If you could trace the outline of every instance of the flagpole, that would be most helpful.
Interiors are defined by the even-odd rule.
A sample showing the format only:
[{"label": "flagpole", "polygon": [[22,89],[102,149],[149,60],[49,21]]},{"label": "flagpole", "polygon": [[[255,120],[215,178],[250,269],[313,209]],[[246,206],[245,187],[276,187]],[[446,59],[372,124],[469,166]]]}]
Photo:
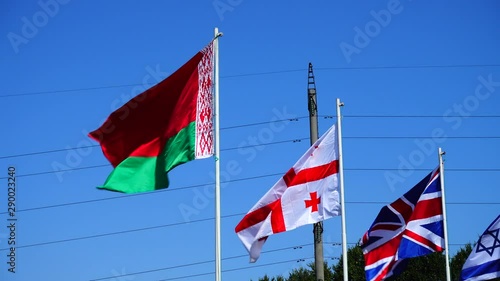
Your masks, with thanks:
[{"label": "flagpole", "polygon": [[341,120],[341,112],[340,108],[345,105],[337,97],[337,124],[338,144],[339,158],[338,163],[339,167],[338,171],[339,177],[340,197],[341,203],[341,217],[342,239],[342,244],[343,266],[343,280],[348,281],[348,266],[347,245],[346,230],[345,213],[344,186],[343,161],[342,139]]},{"label": "flagpole", "polygon": [[444,240],[445,248],[446,270],[446,280],[449,281],[451,280],[450,267],[449,260],[448,237],[447,225],[446,204],[445,194],[444,181],[444,163],[443,156],[445,153],[439,146],[438,151],[439,165],[440,179],[441,191],[443,218],[443,222]]},{"label": "flagpole", "polygon": [[219,117],[219,53],[218,38],[223,35],[219,32],[217,26],[214,30],[214,40],[213,44],[214,56],[214,93],[215,137],[215,149],[214,153],[215,157],[215,247],[216,245],[215,254],[215,281],[221,281],[221,251],[220,216],[221,218],[220,209],[220,156]]}]

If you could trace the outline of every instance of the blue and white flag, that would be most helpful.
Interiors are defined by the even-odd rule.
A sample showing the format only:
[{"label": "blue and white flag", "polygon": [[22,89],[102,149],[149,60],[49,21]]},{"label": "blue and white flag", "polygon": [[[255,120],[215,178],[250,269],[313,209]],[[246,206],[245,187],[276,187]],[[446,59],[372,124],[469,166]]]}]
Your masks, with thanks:
[{"label": "blue and white flag", "polygon": [[463,266],[461,276],[461,280],[467,281],[488,280],[495,278],[500,277],[500,214],[491,224],[482,235]]}]

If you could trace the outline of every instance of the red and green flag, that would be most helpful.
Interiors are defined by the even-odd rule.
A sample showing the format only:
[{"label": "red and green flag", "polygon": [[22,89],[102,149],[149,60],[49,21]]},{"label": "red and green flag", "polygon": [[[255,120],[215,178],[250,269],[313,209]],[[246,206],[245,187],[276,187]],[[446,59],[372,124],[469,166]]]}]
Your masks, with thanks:
[{"label": "red and green flag", "polygon": [[105,156],[114,168],[104,184],[98,188],[127,193],[134,193],[151,191],[168,187],[169,183],[167,173],[177,166],[192,160],[212,156],[213,152],[214,135],[213,128],[213,97],[212,93],[213,55],[212,43],[210,43],[170,76],[132,99],[111,114],[100,128],[88,134],[91,138],[99,142]]}]

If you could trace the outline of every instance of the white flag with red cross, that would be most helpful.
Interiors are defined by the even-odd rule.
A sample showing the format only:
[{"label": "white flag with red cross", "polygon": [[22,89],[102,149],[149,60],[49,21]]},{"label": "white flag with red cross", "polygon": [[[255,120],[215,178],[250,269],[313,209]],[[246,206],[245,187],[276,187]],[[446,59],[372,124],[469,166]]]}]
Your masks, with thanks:
[{"label": "white flag with red cross", "polygon": [[303,225],[316,223],[332,217],[340,215],[340,209],[338,167],[339,153],[336,127],[334,124],[325,134],[318,139],[296,163],[257,203],[244,217],[236,227],[235,231],[250,255],[250,262],[254,262],[259,258],[262,247],[268,236],[277,233],[292,230]]}]

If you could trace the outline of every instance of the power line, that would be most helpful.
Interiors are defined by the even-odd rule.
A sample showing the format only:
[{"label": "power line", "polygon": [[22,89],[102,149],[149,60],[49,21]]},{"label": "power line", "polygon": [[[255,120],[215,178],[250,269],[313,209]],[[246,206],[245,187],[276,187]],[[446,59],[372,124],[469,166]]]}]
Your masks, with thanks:
[{"label": "power line", "polygon": [[[108,167],[111,165],[109,164],[103,164],[99,165],[96,165],[83,167],[79,167],[67,169],[63,169],[56,171],[51,171],[39,172],[27,174],[16,175],[17,178],[23,177],[27,177],[43,175],[56,173],[63,172],[67,172],[79,170],[95,169],[96,168]],[[0,179],[6,179],[9,177],[1,177]]]},{"label": "power line", "polygon": [[[0,159],[4,159],[21,157],[39,155],[44,154],[48,154],[53,153],[67,151],[76,149],[74,148],[66,148],[64,149],[58,149],[41,151],[26,153],[11,155],[4,156],[0,156]],[[99,147],[99,145],[90,145],[86,146],[82,146],[78,147],[80,149],[84,149],[88,148]]]},{"label": "power line", "polygon": [[[191,185],[183,186],[175,188],[171,188],[156,190],[155,192],[127,194],[113,197],[88,200],[67,203],[44,206],[21,209],[15,210],[18,212],[22,212],[38,210],[61,207],[84,204],[119,199],[156,194],[163,192],[170,192],[183,190],[212,185],[215,183],[206,183]],[[259,179],[267,177],[282,176],[283,172],[275,173],[259,175],[237,179],[229,180],[221,182],[226,183],[244,181]],[[349,201],[345,203],[358,204],[362,203],[369,204],[376,204],[389,203],[387,202],[363,202]],[[483,205],[500,204],[500,203],[488,202],[476,202],[468,204],[478,204]],[[461,204],[465,205],[468,203],[453,203],[447,202],[447,204]],[[469,169],[456,169],[455,171],[460,172],[464,170],[471,170]],[[385,170],[383,169],[378,169],[375,168],[371,170]],[[7,212],[0,212],[0,214],[7,214]],[[496,169],[493,171],[500,171],[500,169]],[[427,169],[419,169],[422,170],[429,170]]]},{"label": "power line", "polygon": [[[118,275],[108,276],[90,280],[91,281],[97,281],[129,276],[137,275],[155,272],[173,269],[192,266],[210,263],[212,263],[216,260],[212,259],[211,260],[201,261],[191,263],[153,269]],[[296,249],[300,249],[303,247],[314,245],[312,243],[305,244],[289,247],[280,248],[271,250],[263,251],[261,252],[262,254],[287,250]],[[244,257],[248,257],[248,253],[243,255],[240,255],[223,258],[221,260],[228,260],[240,258]],[[339,246],[342,244],[339,242],[324,242],[325,245]],[[463,244],[455,243],[448,243],[449,246],[462,246],[468,243]],[[346,243],[352,245],[357,245],[357,243]],[[208,275],[214,273],[203,273],[203,275]],[[193,276],[182,276],[183,278],[190,277],[195,277]],[[302,259],[294,259],[293,261],[304,260]],[[253,268],[258,266],[252,266]],[[179,276],[174,278],[180,278]],[[235,269],[231,269],[234,271]]]},{"label": "power line", "polygon": [[[83,149],[87,148],[100,147],[97,143],[96,145],[81,146],[76,148],[70,148],[49,150],[18,154],[4,156],[0,156],[0,159],[5,159],[23,157],[45,154],[55,153],[59,152],[68,151],[76,149]],[[372,140],[381,139],[420,139],[433,138],[430,136],[343,136],[344,139],[361,139],[363,140],[368,139]],[[305,140],[309,140],[308,136],[303,138],[298,138],[285,140],[254,145],[241,146],[222,149],[220,151],[227,151],[240,149],[245,148],[249,148],[256,147],[264,145],[272,145],[291,142],[295,143],[300,142]],[[442,138],[451,139],[500,139],[500,136],[447,136]],[[256,123],[252,125],[261,124],[265,124],[263,123]],[[271,123],[270,121],[265,123]],[[248,126],[253,126],[249,124]]]},{"label": "power line", "polygon": [[[143,196],[165,192],[169,192],[195,188],[205,186],[213,185],[213,183],[204,183],[202,184],[190,185],[176,188],[168,189],[161,189],[154,192],[144,193],[139,193],[129,194],[111,197],[107,198],[103,198],[81,201],[59,204],[44,206],[30,208],[20,209],[16,210],[16,212],[24,212],[31,211],[54,208],[70,206],[105,201],[128,198],[132,197]],[[260,175],[256,176],[237,179],[233,180],[224,181],[221,183],[226,183],[251,180],[267,177],[284,175],[281,173],[274,173],[272,174]],[[500,202],[446,202],[446,204],[455,205],[500,205]],[[351,204],[387,204],[391,202],[375,201],[346,201],[346,203]],[[7,212],[1,212],[0,215],[9,213]]]},{"label": "power line", "polygon": [[[222,270],[222,272],[229,272],[242,270],[254,268],[258,267],[262,267],[280,264],[294,262],[301,260],[306,261],[304,260],[312,259],[312,257],[308,258],[306,258],[296,259],[284,261],[270,263],[257,265],[252,266],[242,267],[232,269]],[[212,272],[208,273],[205,273],[197,274],[186,276],[177,277],[159,280],[159,281],[163,281],[174,280],[183,279],[189,277],[195,277],[213,274]]]},{"label": "power line", "polygon": [[[500,205],[500,201],[498,202],[446,202],[447,205]],[[378,201],[347,201],[344,203],[351,204],[369,204],[386,205],[392,202]]]},{"label": "power line", "polygon": [[[16,246],[17,249],[35,247],[48,245],[69,242],[103,237],[116,235],[134,232],[137,232],[149,230],[170,227],[177,226],[185,224],[196,223],[214,220],[214,217],[195,220],[189,220],[191,221],[173,223],[154,226],[148,227],[138,228],[113,232],[87,236],[51,241],[32,244]],[[369,204],[387,204],[390,202],[362,202],[358,201],[356,202],[346,202],[346,203]],[[243,216],[247,213],[239,213],[222,216],[220,218],[228,218],[238,216]],[[459,204],[473,205],[474,203],[466,202],[468,203],[454,203]],[[9,248],[1,248],[0,252],[9,250]],[[484,204],[491,204],[500,205],[500,202],[496,203],[488,203],[484,202]]]},{"label": "power line", "polygon": [[41,95],[59,93],[65,93],[70,92],[87,91],[98,90],[116,88],[128,87],[137,86],[144,86],[142,85],[144,84],[141,83],[137,84],[124,84],[120,85],[100,86],[93,87],[79,88],[72,89],[56,90],[41,91],[22,93],[16,94],[12,94],[0,95],[0,98],[13,97],[30,96],[37,95]]},{"label": "power line", "polygon": [[[138,193],[122,195],[113,197],[96,199],[81,201],[68,203],[53,205],[16,210],[16,212],[30,211],[37,210],[52,208],[82,204],[119,199],[156,194],[163,192],[168,192],[177,191],[199,187],[210,185],[212,185],[215,183],[205,183],[201,184],[191,185],[175,188],[161,189],[154,192],[142,193]],[[227,183],[234,182],[243,181],[262,178],[267,177],[283,175],[283,173],[276,173],[272,174],[260,175],[238,179],[223,181],[220,183]],[[6,214],[9,212],[1,212],[0,214]]]},{"label": "power line", "polygon": [[[227,130],[253,126],[263,125],[287,121],[292,122],[307,118],[309,116],[301,116],[292,118],[250,123],[231,126],[220,128],[220,130]],[[438,118],[443,116],[435,115],[345,115],[342,117],[361,118]],[[430,138],[430,136],[343,136],[347,139],[413,139]],[[66,148],[62,149],[57,149],[24,153],[4,156],[0,156],[0,159],[5,159],[30,156],[74,150],[76,148]],[[500,139],[500,136],[447,136],[448,139]],[[289,142],[299,142],[309,138],[300,138],[298,139],[293,139],[269,143],[265,143],[265,145],[270,145]],[[500,115],[472,115],[467,118],[500,118]],[[222,149],[220,151],[227,151],[241,148],[256,147],[264,144],[252,145],[241,147],[237,147]],[[94,145],[83,146],[77,147],[80,149],[99,147],[99,143]],[[332,115],[319,115],[326,119],[337,117]],[[450,117],[462,117],[457,115],[458,116],[447,116]]]},{"label": "power line", "polygon": [[260,122],[245,124],[237,125],[221,128],[219,129],[222,130],[234,129],[239,128],[253,126],[270,124],[278,122],[291,121],[298,121],[299,119],[303,119],[308,118],[307,116],[304,116],[300,117],[296,117],[292,118],[284,119],[269,121]]},{"label": "power line", "polygon": [[[480,168],[476,169],[470,168],[447,168],[446,171],[449,172],[496,172],[500,171],[500,169],[494,168],[488,169],[490,168]],[[400,171],[400,169],[390,168],[347,168],[343,170],[350,171]],[[434,170],[431,168],[428,169],[424,168],[416,168],[412,170],[415,171],[429,171]]]},{"label": "power line", "polygon": [[[97,145],[80,146],[76,148],[69,148],[49,150],[26,153],[11,155],[4,156],[0,156],[0,159],[5,159],[22,157],[53,153],[73,150],[76,149],[83,149],[96,147],[100,147],[100,144],[95,144]],[[253,145],[241,146],[229,148],[221,149],[221,151],[227,151],[239,149],[244,148],[255,147],[265,145],[272,145],[290,142],[300,142],[303,140],[309,139],[307,138],[296,138],[294,139],[284,140],[280,141],[264,143],[257,145]],[[252,126],[252,124],[248,124],[250,125],[245,125],[248,126]],[[280,122],[278,121],[273,121],[276,122]]]},{"label": "power line", "polygon": [[[70,206],[105,201],[128,198],[133,197],[143,196],[165,192],[170,192],[183,190],[195,188],[205,186],[213,185],[213,183],[205,183],[201,184],[191,185],[169,189],[164,189],[156,190],[153,194],[152,192],[146,193],[140,193],[128,194],[106,198],[101,198],[74,202],[59,204],[44,206],[21,209],[16,210],[16,212],[24,212],[31,211],[54,208]],[[274,176],[279,176],[284,174],[282,173],[275,173],[271,174],[261,175],[231,180],[221,182],[226,183],[251,180]],[[447,204],[455,205],[499,205],[500,202],[447,202]],[[386,204],[390,202],[374,201],[346,201],[346,203],[353,204]],[[7,212],[0,212],[0,215],[9,213]]]},{"label": "power line", "polygon": [[[296,262],[303,261],[311,259],[313,259],[313,257],[309,257],[311,258],[303,258],[295,259],[284,261],[270,263],[258,265],[244,267],[240,267],[226,270],[221,271],[223,272],[227,272],[243,270],[248,269],[273,265],[285,263]],[[213,274],[213,272],[207,273],[209,272],[205,273],[195,274],[192,275],[176,277],[165,279],[158,280],[161,281],[176,280],[191,277],[196,277]],[[466,245],[464,244],[447,244],[450,245]],[[346,243],[349,244],[358,244],[356,243]],[[330,257],[325,257],[325,259],[332,258]],[[333,243],[336,244],[338,243]]]},{"label": "power line", "polygon": [[[321,71],[344,70],[367,70],[402,69],[420,69],[443,68],[463,68],[486,67],[498,67],[500,64],[458,64],[454,65],[437,65],[393,66],[372,66],[350,67],[329,67],[317,68],[315,69]],[[115,85],[101,86],[56,90],[39,91],[13,94],[8,94],[0,95],[0,98],[40,95],[59,93],[77,92],[117,88],[139,86],[144,86],[144,83],[136,83],[132,84],[127,84]],[[279,74],[297,72],[305,72],[309,69],[303,68],[298,69],[294,69],[273,71],[263,72],[247,73],[223,76],[219,77],[222,79],[231,78],[237,78],[253,76],[258,76]]]},{"label": "power line", "polygon": [[[265,124],[269,124],[278,122],[291,121],[289,122],[297,121],[301,119],[308,118],[306,115],[302,117],[297,117],[286,119],[281,119],[272,121],[260,122],[236,125],[222,128],[219,130],[225,130],[241,128],[245,127],[256,126]],[[0,159],[4,159],[20,157],[31,156],[36,155],[53,153],[73,150],[76,148],[65,148],[63,149],[58,149],[42,151],[26,153],[4,156],[0,156]],[[275,144],[293,141],[300,141],[304,139],[292,139],[294,140],[289,140],[267,143],[265,144]],[[83,149],[87,148],[100,147],[99,143],[94,145],[82,146],[78,147],[78,149]],[[233,148],[221,149],[221,151],[238,149],[239,148],[245,148],[251,146],[246,146],[244,147],[239,147]]]},{"label": "power line", "polygon": [[416,65],[410,66],[412,65],[404,66],[372,66],[350,67],[331,67],[315,68],[318,70],[370,70],[393,69],[419,69],[442,68],[460,68],[483,67],[499,67],[500,64],[457,64],[453,65]]},{"label": "power line", "polygon": [[[197,265],[215,262],[214,258],[211,260],[201,261],[187,264],[175,265],[175,266],[160,268],[149,270],[142,271],[131,273],[124,274],[105,277],[89,280],[92,281],[97,281],[111,279],[113,278],[129,276],[134,275],[138,275],[142,274],[155,272],[172,269]],[[268,253],[281,251],[286,250],[301,248],[303,247],[312,245],[312,243],[308,243],[310,244],[306,244],[290,247],[288,247],[270,250],[264,251],[261,252],[263,253]],[[240,258],[244,257],[248,257],[248,254],[244,254],[246,255],[241,255],[223,258],[221,259],[224,260],[228,260]]]},{"label": "power line", "polygon": [[[445,116],[441,115],[342,115],[342,117],[347,118],[442,118]],[[446,115],[446,117],[450,117],[471,118],[500,118],[500,115],[472,115],[468,116],[454,115]],[[331,119],[336,118],[336,115],[320,115],[320,117],[322,117],[326,119]]]},{"label": "power line", "polygon": [[[109,167],[111,164],[103,164],[101,165],[96,165],[84,167],[71,168],[67,169],[63,169],[55,171],[48,171],[26,174],[16,175],[17,178],[23,177],[27,177],[43,175],[64,172],[68,172],[78,170],[95,169],[93,168]],[[496,172],[500,171],[500,169],[494,168],[489,169],[487,168],[480,168],[476,169],[472,168],[448,168],[447,171],[454,172]],[[401,169],[391,168],[345,168],[344,171],[398,171]],[[432,170],[431,168],[427,169],[423,168],[415,168],[414,171],[427,171]],[[8,179],[8,177],[0,177],[0,180],[4,179]]]},{"label": "power line", "polygon": [[[88,236],[85,236],[60,240],[46,242],[24,245],[16,246],[16,249],[42,246],[46,245],[62,243],[74,241],[90,239],[127,233],[144,231],[147,230],[163,228],[181,225],[184,224],[195,223],[207,221],[214,220],[214,218],[206,218],[184,222],[166,224],[162,225],[133,229],[121,231],[107,233]],[[221,216],[221,218],[226,218],[245,215],[244,212],[240,214],[236,214]],[[0,251],[4,251],[9,250],[9,248],[2,248]]]},{"label": "power line", "polygon": [[[346,136],[342,138],[349,139],[416,139],[433,138],[430,136]],[[500,139],[500,136],[448,136],[444,137],[443,135],[442,139]]]},{"label": "power line", "polygon": [[[242,267],[232,269],[222,270],[222,272],[229,272],[242,270],[254,268],[280,264],[294,262],[296,262],[301,260],[306,261],[304,260],[312,259],[312,257],[308,258],[303,258],[290,260],[277,262],[270,263],[257,265],[252,266]],[[159,280],[159,281],[163,281],[174,280],[183,279],[193,277],[205,276],[206,275],[215,274],[212,272],[205,272],[207,273],[202,273],[177,277],[170,278],[164,279]]]}]

